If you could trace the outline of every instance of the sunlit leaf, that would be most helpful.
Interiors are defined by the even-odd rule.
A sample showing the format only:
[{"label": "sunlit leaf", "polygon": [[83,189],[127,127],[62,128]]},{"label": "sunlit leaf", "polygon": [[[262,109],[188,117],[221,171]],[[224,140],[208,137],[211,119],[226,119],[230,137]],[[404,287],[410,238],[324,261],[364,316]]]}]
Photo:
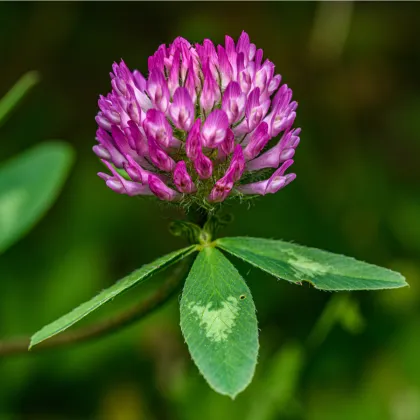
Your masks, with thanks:
[{"label": "sunlit leaf", "polygon": [[277,240],[242,237],[217,239],[216,243],[219,247],[257,267],[279,278],[294,282],[309,281],[316,289],[329,290],[362,290],[395,288],[407,286],[405,279],[401,274],[396,272],[344,256],[313,248],[309,248],[302,246]]},{"label": "sunlit leaf", "polygon": [[73,152],[70,146],[61,142],[49,142],[38,145],[0,165],[0,253],[23,236],[42,216],[53,203],[59,192],[69,171],[73,158]]},{"label": "sunlit leaf", "polygon": [[32,336],[29,348],[30,348],[51,337],[65,330],[101,306],[127,290],[145,281],[153,275],[190,254],[196,250],[195,245],[190,247],[175,251],[160,258],[151,263],[145,265],[117,282],[112,286],[102,291],[93,298],[77,307],[70,312],[44,327]]},{"label": "sunlit leaf", "polygon": [[216,248],[206,247],[198,256],[186,281],[181,301],[181,328],[193,359],[201,372],[212,388],[222,394],[228,395],[233,398],[249,384],[253,376],[257,360],[258,348],[258,332],[255,308],[250,291],[245,282],[233,265]]}]

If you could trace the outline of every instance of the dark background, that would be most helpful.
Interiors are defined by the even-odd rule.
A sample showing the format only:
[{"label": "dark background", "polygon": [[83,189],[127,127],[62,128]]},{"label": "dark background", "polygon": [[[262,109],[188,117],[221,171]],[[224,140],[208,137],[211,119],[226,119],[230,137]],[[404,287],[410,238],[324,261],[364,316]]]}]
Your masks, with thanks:
[{"label": "dark background", "polygon": [[[419,167],[420,145],[420,5],[416,3],[83,3],[0,3],[0,96],[27,70],[39,70],[42,81],[1,129],[1,161],[43,140],[63,139],[75,146],[77,162],[59,200],[30,234],[0,257],[0,338],[32,333],[139,266],[185,244],[168,233],[169,219],[182,216],[153,202],[116,195],[95,174],[102,168],[91,149],[94,143],[97,96],[110,90],[109,72],[113,61],[123,58],[130,67],[146,72],[147,59],[161,43],[169,43],[179,34],[193,42],[208,38],[220,44],[228,33],[236,40],[243,28],[273,62],[299,103],[297,123],[303,130],[295,161],[296,181],[277,194],[231,209],[236,219],[222,234],[272,237],[330,250],[401,271],[412,287],[399,290],[354,293],[339,322],[319,345],[310,347],[307,339],[328,301],[340,296],[279,281],[246,266],[238,265],[254,294],[259,318],[261,350],[255,381],[235,402],[212,392],[191,362],[179,328],[177,299],[135,326],[103,340],[66,349],[0,359],[0,420],[31,419],[100,419],[109,420],[160,419],[368,419],[420,420],[420,263],[420,172]],[[88,318],[87,322],[106,317],[143,297],[161,281],[157,278],[145,287],[140,287]],[[304,351],[304,362],[293,364],[293,353]]]}]

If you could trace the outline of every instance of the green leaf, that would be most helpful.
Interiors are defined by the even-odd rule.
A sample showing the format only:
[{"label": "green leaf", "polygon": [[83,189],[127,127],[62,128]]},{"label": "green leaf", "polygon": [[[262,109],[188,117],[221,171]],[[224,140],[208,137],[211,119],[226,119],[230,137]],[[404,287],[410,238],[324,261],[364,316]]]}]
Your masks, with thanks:
[{"label": "green leaf", "polygon": [[216,241],[217,246],[261,269],[277,277],[293,282],[307,281],[312,284],[315,288],[323,290],[365,290],[394,288],[406,286],[405,278],[399,273],[364,262],[358,261],[353,258],[335,254],[325,251],[276,240],[242,237],[222,238]]},{"label": "green leaf", "polygon": [[101,306],[127,290],[145,281],[154,274],[185,257],[197,249],[194,245],[189,247],[175,251],[160,258],[151,263],[145,265],[117,282],[112,286],[102,291],[93,298],[77,307],[70,312],[44,327],[32,336],[29,349],[43,341],[65,330]]},{"label": "green leaf", "polygon": [[254,374],[258,352],[258,329],[255,308],[250,291],[245,282],[236,269],[221,252],[214,248],[206,247],[199,254],[190,272],[185,284],[181,301],[181,328],[193,360],[210,385],[215,391],[233,398],[249,384]]},{"label": "green leaf", "polygon": [[37,72],[31,71],[22,76],[14,86],[6,94],[0,101],[0,125],[4,122],[9,113],[13,110],[33,86],[37,84],[39,80],[39,76]]},{"label": "green leaf", "polygon": [[55,200],[62,186],[67,175],[73,159],[73,152],[70,146],[61,142],[51,142],[41,144],[0,165],[0,253],[22,237],[42,216]]}]

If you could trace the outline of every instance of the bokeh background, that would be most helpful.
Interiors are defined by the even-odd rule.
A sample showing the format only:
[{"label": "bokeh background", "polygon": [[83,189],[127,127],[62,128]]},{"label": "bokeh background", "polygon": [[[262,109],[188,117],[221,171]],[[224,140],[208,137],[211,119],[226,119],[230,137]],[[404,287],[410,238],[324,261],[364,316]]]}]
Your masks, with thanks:
[{"label": "bokeh background", "polygon": [[[411,288],[346,295],[326,293],[276,280],[248,266],[238,266],[253,291],[259,318],[261,350],[254,383],[234,401],[211,391],[191,361],[180,332],[177,299],[139,323],[108,338],[67,348],[0,359],[0,419],[86,419],[121,420],[152,419],[287,419],[314,419],[420,420],[420,75],[420,3],[98,3],[4,3],[0,4],[0,96],[21,76],[28,70],[39,70],[42,80],[0,130],[0,160],[4,160],[45,139],[64,139],[75,147],[78,159],[58,201],[31,233],[0,256],[0,339],[30,334],[139,266],[185,244],[181,239],[170,236],[167,227],[171,219],[183,216],[150,200],[139,200],[113,194],[95,174],[102,168],[93,153],[97,96],[108,91],[111,62],[123,58],[129,66],[146,72],[147,59],[161,43],[168,43],[179,34],[195,42],[207,37],[220,44],[227,33],[236,38],[244,28],[275,64],[299,103],[297,125],[303,128],[295,163],[296,181],[278,194],[256,201],[250,206],[232,206],[235,221],[222,234],[278,238],[341,253],[401,271],[409,281]],[[91,315],[85,323],[107,317],[147,295],[163,279],[162,275]]]}]

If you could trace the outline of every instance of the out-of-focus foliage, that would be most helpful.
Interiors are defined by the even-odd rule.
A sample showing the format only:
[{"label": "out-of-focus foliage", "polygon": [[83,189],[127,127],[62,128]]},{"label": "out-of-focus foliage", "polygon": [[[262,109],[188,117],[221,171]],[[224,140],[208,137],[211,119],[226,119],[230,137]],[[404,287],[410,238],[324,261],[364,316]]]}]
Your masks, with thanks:
[{"label": "out-of-focus foliage", "polygon": [[29,91],[38,81],[39,78],[37,72],[31,71],[22,76],[14,86],[8,91],[4,97],[0,99],[0,125],[4,123],[9,114],[16,108],[19,103]]},{"label": "out-of-focus foliage", "polygon": [[[72,148],[61,142],[48,142],[37,146],[0,164],[0,253],[9,247],[31,228],[51,205],[58,194],[71,165],[73,156]],[[38,81],[38,73],[31,71],[23,75],[15,84],[0,100],[0,126],[19,104],[25,96]]]},{"label": "out-of-focus foliage", "polygon": [[[258,200],[248,210],[246,205],[231,207],[236,219],[221,235],[276,238],[325,249],[403,272],[411,288],[377,292],[358,292],[350,295],[366,327],[351,335],[339,320],[322,339],[307,340],[327,302],[336,295],[272,280],[269,276],[238,262],[238,268],[252,290],[258,313],[261,349],[254,382],[234,401],[212,392],[191,362],[179,328],[179,314],[177,301],[133,327],[104,340],[67,349],[0,360],[0,419],[213,419],[317,419],[416,420],[420,417],[420,337],[417,330],[420,319],[420,235],[419,200],[420,64],[419,5],[415,3],[284,3],[102,3],[5,3],[0,3],[0,97],[27,69],[38,69],[44,81],[2,128],[1,162],[46,138],[65,138],[76,148],[78,157],[74,171],[56,205],[28,236],[0,256],[0,337],[5,338],[30,333],[74,307],[139,266],[186,244],[182,239],[168,235],[167,225],[177,214],[152,202],[120,196],[108,190],[95,174],[102,169],[92,152],[97,95],[108,91],[110,63],[123,57],[129,66],[146,72],[147,58],[160,43],[170,42],[177,34],[198,41],[206,37],[220,43],[227,32],[236,38],[244,28],[275,64],[299,102],[297,122],[303,129],[295,165],[298,180],[278,194]],[[91,316],[104,317],[140,298],[161,281],[157,279]],[[257,400],[262,411],[254,411]]]},{"label": "out-of-focus foliage", "polygon": [[63,142],[45,142],[5,162],[0,165],[0,253],[16,241],[32,227],[49,207],[57,196],[65,179],[71,164],[73,155],[71,148]]}]

